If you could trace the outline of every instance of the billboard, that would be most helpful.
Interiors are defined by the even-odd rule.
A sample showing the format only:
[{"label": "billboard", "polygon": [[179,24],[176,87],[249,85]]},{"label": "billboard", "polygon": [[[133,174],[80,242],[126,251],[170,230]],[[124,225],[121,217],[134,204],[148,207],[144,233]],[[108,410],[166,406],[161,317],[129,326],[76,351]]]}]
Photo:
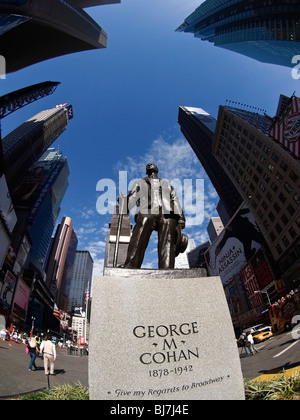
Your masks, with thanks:
[{"label": "billboard", "polygon": [[10,195],[5,177],[6,176],[2,176],[1,178],[0,176],[0,210],[4,219],[5,222],[10,232],[11,234],[17,222],[17,218]]},{"label": "billboard", "polygon": [[208,269],[211,276],[220,276],[224,286],[228,284],[236,274],[237,276],[248,262],[261,247],[264,243],[264,239],[254,219],[246,205],[244,203],[205,254]]},{"label": "billboard", "polygon": [[0,280],[0,302],[1,306],[6,307],[4,308],[10,309],[12,302],[14,292],[16,284],[16,279],[14,275],[13,277],[13,274],[8,271],[7,270],[3,284]]},{"label": "billboard", "polygon": [[283,145],[287,149],[292,152],[295,157],[299,159],[300,155],[300,115],[300,98],[293,97],[289,103],[285,112],[283,116],[272,128],[270,132],[270,136],[273,137]]},{"label": "billboard", "polygon": [[0,268],[2,267],[8,250],[10,243],[10,239],[7,234],[0,220]]},{"label": "billboard", "polygon": [[20,279],[17,285],[13,304],[12,312],[22,320],[26,320],[26,318],[28,307],[31,289]]},{"label": "billboard", "polygon": [[241,272],[241,277],[243,281],[248,299],[249,302],[253,309],[263,304],[263,299],[261,293],[255,293],[260,290],[259,284],[256,276],[252,266],[251,264],[247,264]]}]

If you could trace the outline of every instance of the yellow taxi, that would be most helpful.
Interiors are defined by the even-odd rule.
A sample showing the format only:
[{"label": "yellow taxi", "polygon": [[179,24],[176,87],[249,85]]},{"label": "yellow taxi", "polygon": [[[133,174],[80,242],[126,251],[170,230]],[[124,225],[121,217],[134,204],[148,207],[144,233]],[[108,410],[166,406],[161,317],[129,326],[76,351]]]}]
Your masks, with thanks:
[{"label": "yellow taxi", "polygon": [[273,335],[272,331],[268,328],[269,329],[266,329],[252,333],[253,337],[255,343],[260,343],[266,340],[267,340],[273,336]]}]

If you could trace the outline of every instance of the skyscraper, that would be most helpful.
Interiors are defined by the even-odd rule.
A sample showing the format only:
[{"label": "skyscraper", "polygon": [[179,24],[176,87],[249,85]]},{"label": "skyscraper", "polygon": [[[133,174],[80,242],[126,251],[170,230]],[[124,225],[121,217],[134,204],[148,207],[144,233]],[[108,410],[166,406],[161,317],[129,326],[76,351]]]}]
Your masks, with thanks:
[{"label": "skyscraper", "polygon": [[43,180],[39,188],[40,193],[32,209],[28,219],[29,225],[28,232],[32,242],[32,247],[28,259],[40,270],[45,269],[46,259],[51,241],[51,237],[59,215],[61,203],[69,185],[68,181],[69,171],[67,158],[60,152],[50,147],[33,167],[43,169]]},{"label": "skyscraper", "polygon": [[242,198],[233,184],[221,166],[212,154],[212,143],[217,121],[214,118],[201,108],[179,107],[179,113],[178,122],[181,127],[182,132],[196,154],[204,169],[209,177],[217,192],[230,218],[232,217],[242,203]]},{"label": "skyscraper", "polygon": [[0,24],[1,54],[6,58],[7,72],[12,72],[45,60],[67,54],[93,49],[105,48],[107,44],[107,36],[105,32],[82,8],[106,4],[120,3],[120,0],[41,0],[0,0]]},{"label": "skyscraper", "polygon": [[300,5],[298,1],[276,0],[261,1],[257,0],[208,0],[203,3],[190,15],[186,18],[184,22],[177,30],[192,33],[198,38],[212,42],[217,46],[233,51],[263,62],[293,67],[292,58],[299,54],[300,42]]},{"label": "skyscraper", "polygon": [[68,261],[71,258],[70,251],[75,255],[77,244],[77,237],[73,230],[73,225],[72,220],[68,217],[64,217],[61,223],[58,227],[54,238],[52,244],[46,268],[46,276],[47,274],[46,282],[47,286],[52,294],[59,309],[66,309],[66,293]]},{"label": "skyscraper", "polygon": [[224,227],[224,226],[220,217],[212,217],[207,227],[207,231],[211,242],[215,242],[214,241],[220,234],[223,231]]},{"label": "skyscraper", "polygon": [[6,178],[10,190],[13,190],[24,174],[42,155],[48,148],[66,129],[69,121],[73,118],[73,114],[72,105],[60,105],[55,108],[43,111],[33,117],[14,130],[3,139],[3,150]]},{"label": "skyscraper", "polygon": [[94,263],[89,251],[77,250],[74,263],[73,275],[68,284],[66,293],[68,300],[68,312],[72,312],[76,307],[84,307],[85,296],[85,292],[88,290],[90,294],[92,284],[92,280],[93,266]]},{"label": "skyscraper", "polygon": [[[300,258],[300,196],[299,191],[300,169],[300,162],[296,155],[292,154],[287,148],[272,136],[275,119],[265,115],[225,106],[220,106],[218,120],[213,145],[213,154],[245,201],[254,217],[277,264],[278,275],[293,281],[299,277],[297,262]],[[299,133],[297,140],[299,144]]]}]

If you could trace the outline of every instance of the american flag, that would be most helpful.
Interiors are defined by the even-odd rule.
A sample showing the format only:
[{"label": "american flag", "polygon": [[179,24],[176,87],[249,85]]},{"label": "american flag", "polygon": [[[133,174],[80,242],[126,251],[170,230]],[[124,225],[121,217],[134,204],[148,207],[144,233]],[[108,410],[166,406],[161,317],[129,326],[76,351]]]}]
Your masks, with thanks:
[{"label": "american flag", "polygon": [[300,158],[300,98],[293,97],[288,106],[286,111],[283,116],[279,121],[275,123],[270,132],[270,136],[274,138],[278,141],[287,149],[298,159]]}]

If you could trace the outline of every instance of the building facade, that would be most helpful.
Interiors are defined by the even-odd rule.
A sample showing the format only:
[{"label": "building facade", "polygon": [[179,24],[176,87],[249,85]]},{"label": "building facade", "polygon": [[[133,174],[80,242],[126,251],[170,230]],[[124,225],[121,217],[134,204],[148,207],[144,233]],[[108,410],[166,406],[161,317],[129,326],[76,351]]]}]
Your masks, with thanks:
[{"label": "building facade", "polygon": [[243,201],[242,198],[226,173],[222,167],[215,158],[212,153],[212,143],[217,122],[215,118],[200,108],[180,107],[179,110],[178,122],[185,137],[194,151],[217,192],[230,219],[233,216]]},{"label": "building facade", "polygon": [[28,233],[32,241],[32,246],[29,258],[40,271],[44,270],[53,232],[59,216],[61,208],[60,207],[66,192],[69,185],[68,176],[69,178],[69,169],[67,159],[61,151],[49,148],[34,166],[42,168],[45,175],[43,181],[38,199],[34,204],[29,219],[29,224]]},{"label": "building facade", "polygon": [[192,33],[198,38],[211,42],[215,45],[247,56],[262,62],[293,67],[292,58],[299,54],[300,40],[300,5],[298,1],[276,0],[263,1],[259,0],[226,0],[222,1],[216,0],[206,0],[191,14],[176,31]]},{"label": "building facade", "polygon": [[300,277],[299,265],[300,253],[300,196],[299,192],[300,164],[298,159],[270,135],[274,126],[276,119],[256,113],[230,107],[220,106],[218,120],[213,145],[213,154],[245,201],[262,233],[274,260],[276,264],[277,275],[282,276],[291,283],[291,287],[295,286]]},{"label": "building facade", "polygon": [[48,1],[32,0],[12,1],[2,0],[0,4],[0,24],[1,54],[6,58],[7,66],[7,72],[13,72],[42,61],[68,54],[87,50],[105,48],[107,44],[107,34],[82,8],[106,4],[119,3],[120,0],[102,0],[97,1],[89,0],[54,0]]},{"label": "building facade", "polygon": [[89,296],[92,284],[93,267],[94,263],[89,251],[78,250],[75,257],[74,264],[73,275],[68,284],[66,293],[68,301],[68,312],[71,313],[77,307],[85,307],[86,291],[89,291]]},{"label": "building facade", "polygon": [[[67,304],[66,289],[67,283],[67,277],[69,265],[70,260],[74,261],[74,256],[76,252],[77,244],[77,238],[73,228],[73,223],[70,217],[64,217],[61,223],[58,227],[54,238],[52,244],[46,268],[46,284],[54,298],[58,309],[66,310]],[[68,280],[69,280],[73,273],[69,273]]]},{"label": "building facade", "polygon": [[224,226],[220,217],[212,217],[208,225],[207,230],[210,240],[212,243],[218,237],[223,230],[224,228]]},{"label": "building facade", "polygon": [[66,129],[69,122],[73,117],[72,105],[60,105],[55,108],[43,111],[34,116],[3,138],[3,152],[6,178],[10,190],[14,189],[24,174],[46,151],[50,146]]}]

